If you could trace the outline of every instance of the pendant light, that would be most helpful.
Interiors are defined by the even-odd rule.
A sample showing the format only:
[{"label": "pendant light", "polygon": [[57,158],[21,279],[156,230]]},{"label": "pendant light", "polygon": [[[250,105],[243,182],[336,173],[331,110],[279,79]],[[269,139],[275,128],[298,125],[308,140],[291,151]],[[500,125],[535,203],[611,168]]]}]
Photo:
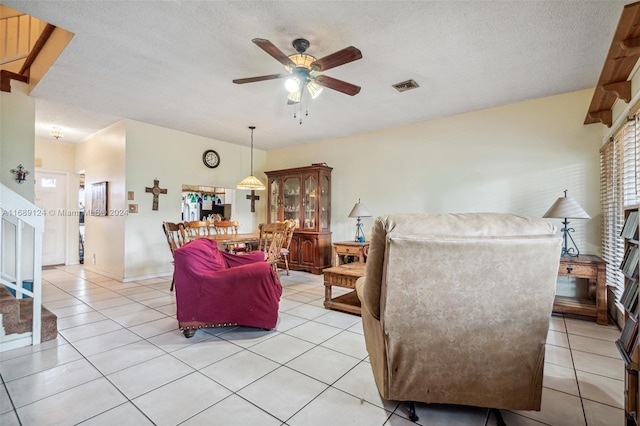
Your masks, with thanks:
[{"label": "pendant light", "polygon": [[253,174],[253,132],[256,126],[248,126],[251,131],[251,174],[240,182],[237,186],[238,189],[253,190],[265,190],[265,185],[257,178]]},{"label": "pendant light", "polygon": [[62,128],[58,127],[53,127],[50,132],[50,135],[56,139],[58,141],[64,137],[64,132],[63,134]]}]

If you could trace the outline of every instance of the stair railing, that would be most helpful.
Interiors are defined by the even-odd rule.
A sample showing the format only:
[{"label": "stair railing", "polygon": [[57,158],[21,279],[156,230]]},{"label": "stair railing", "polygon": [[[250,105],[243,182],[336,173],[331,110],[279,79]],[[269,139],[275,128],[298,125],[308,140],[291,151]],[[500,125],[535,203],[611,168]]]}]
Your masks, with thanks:
[{"label": "stair railing", "polygon": [[45,25],[41,20],[22,13],[15,13],[8,16],[3,16],[0,20],[0,66],[27,58],[28,54],[32,50],[38,39]]},{"label": "stair railing", "polygon": [[[44,211],[4,185],[0,183],[0,284],[4,285],[13,290],[17,299],[28,297],[33,297],[33,309],[31,337],[11,341],[7,344],[3,344],[2,350],[24,346],[40,344],[41,340],[42,271],[42,238],[44,230]],[[24,288],[25,273],[31,275],[32,285],[32,289]]]}]

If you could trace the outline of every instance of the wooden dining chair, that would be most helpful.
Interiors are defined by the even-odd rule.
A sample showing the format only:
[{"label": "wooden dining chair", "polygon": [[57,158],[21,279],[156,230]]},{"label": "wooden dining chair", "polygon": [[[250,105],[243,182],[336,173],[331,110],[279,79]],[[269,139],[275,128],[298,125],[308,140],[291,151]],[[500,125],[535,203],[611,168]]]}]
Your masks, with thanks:
[{"label": "wooden dining chair", "polygon": [[206,220],[204,221],[190,221],[184,222],[184,236],[187,241],[190,241],[199,238],[208,237],[211,235],[210,226],[210,221]]},{"label": "wooden dining chair", "polygon": [[[183,224],[181,223],[178,224],[170,222],[163,222],[163,230],[170,248],[171,253],[173,258],[174,251],[178,248],[185,244],[183,228]],[[172,281],[170,289],[172,292],[174,288],[174,279],[172,275]]]},{"label": "wooden dining chair", "polygon": [[266,261],[272,265],[276,273],[278,272],[277,262],[281,260],[282,252],[282,248],[284,244],[291,221],[284,221],[282,222],[276,222],[268,224],[260,224],[259,227],[260,234],[258,247],[266,254]]},{"label": "wooden dining chair", "polygon": [[291,242],[294,234],[295,226],[295,222],[291,220],[286,220],[289,224],[283,245],[281,249],[281,257],[285,263],[285,267],[287,276],[291,275],[290,274],[288,262],[288,259],[290,251]]},{"label": "wooden dining chair", "polygon": [[230,234],[237,235],[238,233],[238,221],[228,221],[222,220],[220,221],[216,221],[212,224],[215,230],[218,235],[232,235]]}]

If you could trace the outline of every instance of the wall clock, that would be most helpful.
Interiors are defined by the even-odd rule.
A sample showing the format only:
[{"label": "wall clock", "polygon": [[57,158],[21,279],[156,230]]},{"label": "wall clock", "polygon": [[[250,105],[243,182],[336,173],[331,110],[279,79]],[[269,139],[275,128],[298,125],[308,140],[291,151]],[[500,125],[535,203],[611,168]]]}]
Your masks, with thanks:
[{"label": "wall clock", "polygon": [[220,157],[218,153],[216,151],[212,150],[206,150],[203,154],[202,158],[205,165],[206,166],[210,168],[215,168],[219,166],[220,162]]}]

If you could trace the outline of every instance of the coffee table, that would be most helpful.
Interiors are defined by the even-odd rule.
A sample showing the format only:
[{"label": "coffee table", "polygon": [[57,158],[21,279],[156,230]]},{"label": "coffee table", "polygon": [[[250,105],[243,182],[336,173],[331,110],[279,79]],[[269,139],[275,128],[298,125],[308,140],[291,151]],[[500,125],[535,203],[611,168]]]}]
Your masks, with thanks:
[{"label": "coffee table", "polygon": [[[355,290],[355,284],[357,279],[365,275],[366,264],[362,263],[351,263],[329,268],[323,270],[324,278],[325,293],[324,308],[339,310],[359,315],[361,315],[361,305]],[[335,286],[352,289],[351,292],[332,298],[332,287]]]}]

